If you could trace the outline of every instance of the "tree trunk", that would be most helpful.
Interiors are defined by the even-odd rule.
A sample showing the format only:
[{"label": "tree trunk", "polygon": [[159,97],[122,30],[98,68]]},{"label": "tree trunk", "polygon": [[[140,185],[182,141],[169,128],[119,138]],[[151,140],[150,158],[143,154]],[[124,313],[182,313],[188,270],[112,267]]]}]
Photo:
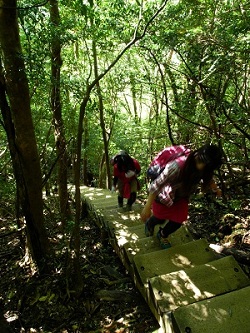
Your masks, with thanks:
[{"label": "tree trunk", "polygon": [[[4,129],[5,129],[7,137],[10,154],[12,163],[13,171],[15,177],[16,183],[16,206],[15,204],[16,209],[17,227],[20,228],[22,227],[20,220],[21,215],[20,208],[20,203],[21,205],[20,199],[23,198],[25,193],[24,188],[24,184],[22,175],[20,162],[18,156],[18,152],[15,145],[15,130],[14,125],[12,121],[10,108],[7,100],[5,83],[2,66],[0,62],[0,107],[3,120]],[[24,240],[21,235],[20,238],[21,244],[25,244]]]},{"label": "tree trunk", "polygon": [[[100,127],[101,126],[104,149],[105,159],[106,169],[106,173],[108,182],[109,183],[105,186],[111,189],[111,178],[109,177],[110,173],[110,167],[108,149],[108,142],[105,124],[104,113],[104,108],[102,95],[99,81],[97,81],[96,85],[99,103]],[[98,76],[98,62],[97,57],[96,46],[95,41],[92,41],[92,47],[94,62],[94,69],[95,77],[97,80]]]},{"label": "tree trunk", "polygon": [[[44,224],[43,211],[42,188],[42,178],[39,158],[31,112],[29,90],[21,48],[17,19],[16,0],[0,0],[0,40],[5,76],[6,87],[10,105],[12,119],[15,131],[15,145],[21,169],[20,172],[22,176],[24,192],[22,194],[21,202],[26,222],[29,249],[33,258],[37,264],[39,270],[46,269],[45,260],[48,254],[49,246],[48,238]],[[17,182],[21,181],[17,178]]]},{"label": "tree trunk", "polygon": [[70,210],[68,198],[67,179],[67,161],[66,142],[64,134],[64,126],[62,117],[62,113],[60,91],[60,69],[62,64],[61,55],[61,45],[58,28],[60,23],[60,19],[58,5],[58,0],[50,0],[50,18],[52,25],[51,55],[51,79],[52,83],[51,92],[51,105],[53,116],[54,133],[57,152],[58,162],[58,184],[60,207],[62,222],[64,227],[68,218],[70,218]]},{"label": "tree trunk", "polygon": [[[89,185],[88,178],[88,159],[86,151],[86,149],[84,149],[83,157],[82,162],[82,176],[83,184],[85,185]],[[84,122],[83,127],[84,127],[83,140],[83,148],[86,148],[88,145],[88,140],[89,142],[88,135],[89,137],[88,130],[88,121],[87,117],[84,118]]]}]

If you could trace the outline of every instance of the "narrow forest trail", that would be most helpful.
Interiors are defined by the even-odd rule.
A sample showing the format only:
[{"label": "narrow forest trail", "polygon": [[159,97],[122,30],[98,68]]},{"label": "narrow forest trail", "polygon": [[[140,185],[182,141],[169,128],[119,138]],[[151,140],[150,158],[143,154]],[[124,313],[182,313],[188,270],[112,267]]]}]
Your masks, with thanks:
[{"label": "narrow forest trail", "polygon": [[170,237],[172,247],[166,250],[162,250],[156,237],[145,237],[144,230],[144,224],[140,219],[141,206],[135,203],[133,211],[127,212],[117,208],[117,196],[107,190],[81,186],[82,199],[91,213],[95,215],[99,227],[108,237],[111,244],[132,278],[135,285],[141,293],[158,322],[160,326],[159,332],[170,333],[250,333],[250,280],[233,256],[222,256],[213,251],[206,239],[194,239],[185,224]]}]

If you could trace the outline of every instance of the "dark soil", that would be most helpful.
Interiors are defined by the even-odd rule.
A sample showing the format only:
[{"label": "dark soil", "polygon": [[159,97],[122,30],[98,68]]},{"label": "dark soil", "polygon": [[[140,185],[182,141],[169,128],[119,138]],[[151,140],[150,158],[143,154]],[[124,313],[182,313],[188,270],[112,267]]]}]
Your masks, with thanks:
[{"label": "dark soil", "polygon": [[[157,322],[127,273],[113,249],[108,243],[102,241],[100,231],[93,218],[89,216],[83,219],[81,226],[81,273],[83,280],[83,291],[79,297],[75,297],[71,289],[72,276],[67,271],[69,252],[69,232],[67,236],[61,234],[50,215],[46,221],[50,236],[50,240],[56,251],[57,255],[53,262],[53,272],[47,275],[39,276],[31,270],[29,261],[26,257],[23,249],[21,235],[15,232],[9,234],[13,221],[11,215],[0,219],[0,279],[0,297],[2,316],[4,315],[7,325],[0,322],[1,333],[14,332],[58,332],[65,333],[69,332],[90,333],[143,333],[152,332],[159,327]],[[219,200],[204,197],[195,199],[190,207],[189,226],[198,238],[203,237],[207,238],[210,243],[215,243],[238,249],[249,255],[250,246],[249,227],[250,205],[247,199],[234,202],[234,208],[224,204]],[[248,268],[244,266],[245,271],[248,272]],[[69,230],[72,226],[68,225]]]},{"label": "dark soil", "polygon": [[[70,289],[71,277],[66,275],[67,259],[67,239],[59,240],[60,234],[55,233],[51,239],[58,252],[57,260],[52,274],[40,277],[32,273],[29,266],[29,262],[25,262],[24,256],[19,239],[16,233],[0,238],[1,248],[0,252],[1,260],[0,264],[1,276],[0,291],[2,307],[2,311],[9,324],[6,329],[2,328],[1,333],[14,332],[60,332],[117,333],[128,332],[141,333],[152,332],[159,326],[144,300],[135,287],[132,281],[112,247],[106,242],[101,242],[101,234],[93,219],[89,217],[83,220],[81,224],[81,271],[83,279],[83,291],[80,297],[74,297]],[[8,234],[6,228],[7,220],[0,220],[1,236]]]}]

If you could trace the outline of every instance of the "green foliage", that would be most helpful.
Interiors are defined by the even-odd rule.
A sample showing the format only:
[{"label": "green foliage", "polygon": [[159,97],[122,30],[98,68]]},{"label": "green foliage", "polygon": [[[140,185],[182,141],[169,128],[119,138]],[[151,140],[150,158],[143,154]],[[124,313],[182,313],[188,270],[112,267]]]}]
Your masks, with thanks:
[{"label": "green foliage", "polygon": [[242,205],[242,200],[236,199],[235,200],[231,199],[228,204],[229,204],[229,205],[231,209],[232,210],[236,211],[240,209]]},{"label": "green foliage", "polygon": [[0,197],[6,199],[6,202],[11,202],[13,198],[13,193],[15,193],[15,182],[13,178],[9,175],[4,175],[1,171],[0,184]]}]

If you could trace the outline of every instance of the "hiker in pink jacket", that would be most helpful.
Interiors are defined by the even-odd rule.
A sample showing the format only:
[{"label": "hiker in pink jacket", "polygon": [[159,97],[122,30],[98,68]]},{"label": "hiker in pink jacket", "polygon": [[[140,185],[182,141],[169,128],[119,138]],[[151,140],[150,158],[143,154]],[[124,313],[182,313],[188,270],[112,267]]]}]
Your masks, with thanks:
[{"label": "hiker in pink jacket", "polygon": [[110,161],[114,168],[113,179],[113,189],[118,189],[118,206],[123,208],[123,202],[125,197],[127,200],[127,204],[125,210],[130,211],[132,208],[132,206],[136,199],[137,193],[139,189],[139,182],[137,178],[141,170],[139,162],[135,159],[130,157],[126,152],[122,151],[121,153],[117,155]]},{"label": "hiker in pink jacket", "polygon": [[177,158],[168,162],[163,170],[155,180],[150,184],[149,191],[149,195],[146,203],[141,213],[141,217],[145,224],[145,230],[146,236],[151,236],[154,232],[154,227],[158,224],[163,224],[167,219],[168,221],[164,228],[160,228],[157,236],[163,249],[171,246],[167,237],[172,233],[176,231],[187,218],[188,214],[188,206],[190,195],[194,193],[200,181],[202,181],[202,190],[205,192],[212,188],[219,196],[220,190],[214,186],[213,176],[214,170],[220,167],[222,163],[222,152],[216,145],[208,144],[194,151],[189,151],[188,154],[183,154]]}]

